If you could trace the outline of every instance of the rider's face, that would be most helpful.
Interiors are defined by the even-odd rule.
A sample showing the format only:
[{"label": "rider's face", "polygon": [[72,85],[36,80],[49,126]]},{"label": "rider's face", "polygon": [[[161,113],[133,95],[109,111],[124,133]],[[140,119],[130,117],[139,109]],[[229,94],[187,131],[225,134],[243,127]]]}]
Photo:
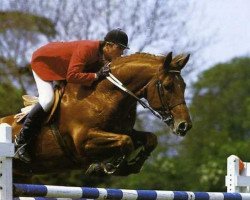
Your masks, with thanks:
[{"label": "rider's face", "polygon": [[121,56],[122,54],[123,56],[123,53],[125,49],[125,48],[117,44],[109,43],[106,45],[105,46],[103,50],[105,58],[106,59],[110,61],[116,58]]}]

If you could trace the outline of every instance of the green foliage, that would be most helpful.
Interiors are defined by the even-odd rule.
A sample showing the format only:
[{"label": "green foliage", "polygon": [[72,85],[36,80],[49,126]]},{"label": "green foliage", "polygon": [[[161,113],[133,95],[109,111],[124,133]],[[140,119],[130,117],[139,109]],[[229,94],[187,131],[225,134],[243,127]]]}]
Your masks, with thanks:
[{"label": "green foliage", "polygon": [[22,105],[21,91],[15,88],[13,85],[4,83],[3,85],[1,82],[0,89],[0,117],[2,117],[19,112]]},{"label": "green foliage", "polygon": [[[26,52],[29,46],[24,46],[30,42],[33,44],[38,41],[38,35],[42,34],[48,37],[52,37],[56,35],[55,25],[50,19],[30,13],[19,11],[0,11],[0,37],[1,35],[0,48],[1,52],[4,52],[0,56],[0,72],[1,82],[10,81],[14,80],[16,85],[21,88],[22,91],[25,92],[29,86],[30,80],[31,82],[30,75],[28,72],[28,67],[29,65],[23,56]],[[8,53],[4,53],[7,49]]]},{"label": "green foliage", "polygon": [[53,22],[52,21],[44,17],[38,16],[30,13],[26,13],[18,11],[0,11],[0,33],[10,29],[21,30],[23,30],[32,32],[37,33],[41,33],[48,36],[55,36],[56,32]]},{"label": "green foliage", "polygon": [[160,152],[153,153],[151,158],[147,161],[139,174],[131,175],[127,177],[119,178],[121,177],[112,177],[109,183],[108,187],[122,188],[143,189],[147,189],[152,190],[150,189],[163,190],[182,190],[185,185],[183,182],[184,181],[181,173],[179,173],[181,169],[178,169],[178,167],[181,167],[176,161],[173,157],[171,158],[157,154]]},{"label": "green foliage", "polygon": [[75,170],[70,172],[68,171],[63,173],[55,174],[43,175],[39,175],[32,177],[32,183],[37,184],[59,185],[70,186],[79,186],[94,187],[101,184],[101,183],[104,185],[108,184],[109,180],[109,178],[107,177],[89,177],[85,176],[84,171],[79,170]]},{"label": "green foliage", "polygon": [[234,154],[238,155],[244,160],[250,160],[250,156],[247,153],[250,145],[247,141],[250,137],[250,101],[249,93],[250,81],[249,77],[250,71],[250,58],[242,58],[236,59],[229,63],[216,65],[215,67],[204,72],[193,88],[194,94],[193,101],[190,109],[192,114],[193,124],[193,128],[180,147],[180,152],[179,156],[180,162],[179,164],[185,166],[185,169],[179,173],[186,172],[183,175],[188,182],[186,188],[192,190],[215,191],[220,191],[225,190],[224,178],[226,173],[226,159],[229,155]]}]

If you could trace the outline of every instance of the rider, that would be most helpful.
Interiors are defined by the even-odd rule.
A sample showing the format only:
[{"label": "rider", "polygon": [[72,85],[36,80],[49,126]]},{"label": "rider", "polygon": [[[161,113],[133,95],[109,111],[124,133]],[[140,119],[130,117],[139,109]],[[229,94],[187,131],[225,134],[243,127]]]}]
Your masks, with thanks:
[{"label": "rider", "polygon": [[[39,97],[39,102],[35,105],[27,116],[24,122],[20,133],[15,140],[16,150],[17,148],[16,154],[20,160],[27,163],[31,162],[31,157],[27,146],[33,137],[37,135],[37,129],[39,129],[44,118],[53,105],[54,99],[53,81],[65,80],[70,83],[78,83],[87,86],[91,86],[93,82],[100,80],[106,77],[110,71],[108,64],[105,64],[122,55],[124,50],[128,48],[128,37],[126,33],[120,29],[114,29],[107,33],[103,41],[84,40],[68,42],[52,42],[38,49],[32,54],[31,67],[38,91]],[[101,69],[100,66],[104,66]]]}]

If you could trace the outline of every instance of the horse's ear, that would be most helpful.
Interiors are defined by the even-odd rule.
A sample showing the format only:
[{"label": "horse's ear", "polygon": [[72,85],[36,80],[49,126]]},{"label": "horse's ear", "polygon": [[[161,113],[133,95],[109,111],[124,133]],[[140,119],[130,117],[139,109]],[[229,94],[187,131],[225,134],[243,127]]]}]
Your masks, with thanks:
[{"label": "horse's ear", "polygon": [[190,57],[190,54],[186,54],[188,55],[184,56],[177,61],[177,65],[180,71],[184,66],[185,66],[188,61]]},{"label": "horse's ear", "polygon": [[164,65],[162,66],[164,66],[164,70],[167,71],[170,69],[170,64],[172,60],[172,52],[169,52],[166,57],[164,61]]}]

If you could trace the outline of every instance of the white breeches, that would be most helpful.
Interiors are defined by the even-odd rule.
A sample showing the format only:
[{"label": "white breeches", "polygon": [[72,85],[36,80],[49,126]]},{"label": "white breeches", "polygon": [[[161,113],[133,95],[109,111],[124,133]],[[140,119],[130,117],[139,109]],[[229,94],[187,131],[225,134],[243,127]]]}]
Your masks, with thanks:
[{"label": "white breeches", "polygon": [[32,70],[37,87],[39,96],[39,102],[42,107],[43,108],[45,112],[49,111],[49,110],[52,106],[54,101],[54,97],[53,82],[51,81],[45,81],[43,80]]}]

